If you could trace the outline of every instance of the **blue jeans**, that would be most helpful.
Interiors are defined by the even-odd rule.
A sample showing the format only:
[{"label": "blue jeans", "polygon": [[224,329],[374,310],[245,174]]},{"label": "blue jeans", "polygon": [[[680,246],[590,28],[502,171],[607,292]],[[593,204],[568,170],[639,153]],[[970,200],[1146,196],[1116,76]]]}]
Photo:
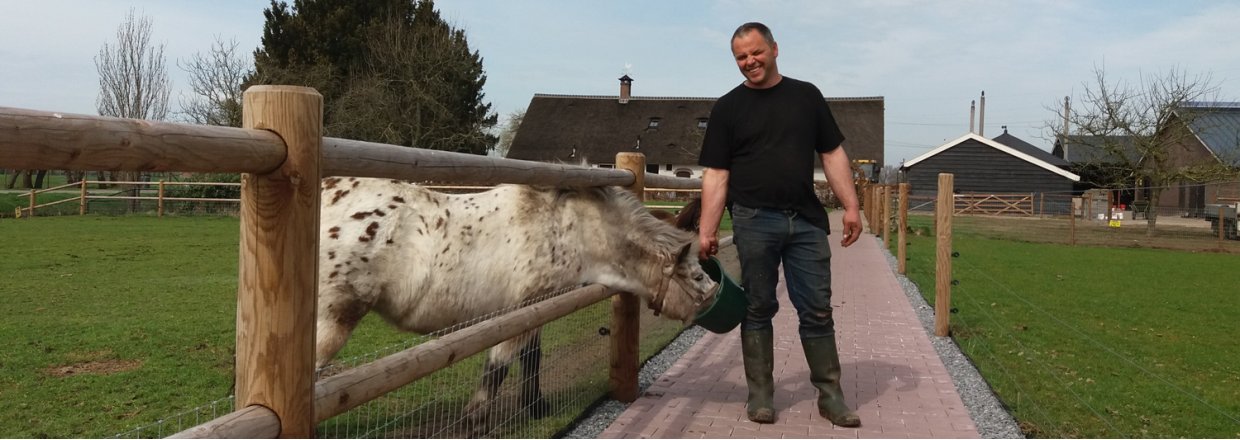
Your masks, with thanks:
[{"label": "blue jeans", "polygon": [[812,225],[794,211],[750,208],[734,203],[732,209],[734,240],[742,269],[743,284],[749,303],[746,319],[742,324],[742,330],[759,330],[772,328],[772,320],[779,308],[776,291],[779,276],[777,271],[782,261],[790,299],[797,311],[799,320],[799,333],[802,338],[815,338],[835,335],[831,303],[830,248],[826,231]]}]

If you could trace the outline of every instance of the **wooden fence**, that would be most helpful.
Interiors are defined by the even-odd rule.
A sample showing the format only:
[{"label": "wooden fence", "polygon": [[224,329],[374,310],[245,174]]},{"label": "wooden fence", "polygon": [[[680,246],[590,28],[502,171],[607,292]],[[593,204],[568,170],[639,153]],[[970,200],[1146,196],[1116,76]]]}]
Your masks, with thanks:
[{"label": "wooden fence", "polygon": [[[78,202],[79,208],[79,215],[85,215],[88,211],[89,200],[156,201],[157,205],[157,215],[161,217],[165,214],[165,202],[186,202],[239,203],[241,199],[221,198],[187,197],[176,197],[167,195],[167,188],[173,186],[226,186],[239,187],[241,183],[213,182],[190,182],[168,181],[161,180],[152,182],[109,181],[92,181],[85,180],[40,190],[31,190],[28,196],[28,206],[15,208],[15,215],[19,218],[36,216],[37,210],[67,203]],[[129,196],[90,194],[89,185],[105,185],[124,185],[134,187],[140,194],[142,186],[155,186],[156,195],[152,196],[133,195]],[[79,196],[38,204],[36,196],[75,187],[79,189]]]},{"label": "wooden fence", "polygon": [[[88,214],[89,200],[152,201],[156,201],[156,212],[159,217],[165,216],[165,202],[222,203],[241,203],[239,198],[182,197],[168,196],[167,188],[174,186],[239,187],[241,183],[217,182],[189,182],[160,180],[156,181],[93,181],[85,180],[45,189],[34,189],[27,194],[28,206],[15,208],[15,218],[34,217],[38,210],[78,201],[78,215]],[[129,195],[108,195],[90,194],[89,189],[90,185],[122,185],[135,187],[155,186],[155,196]],[[461,191],[472,192],[492,189],[494,185],[422,185],[427,188],[452,192]],[[38,203],[38,195],[62,191],[68,188],[79,188],[79,196],[42,203]],[[700,193],[700,189],[644,188],[644,193]],[[681,205],[648,205],[652,209],[678,209]],[[143,190],[137,188],[139,195]]]},{"label": "wooden fence", "polygon": [[289,86],[253,86],[244,93],[243,128],[217,127],[0,108],[0,168],[242,173],[240,217],[241,221],[237,321],[235,404],[238,411],[177,434],[182,437],[312,437],[317,423],[501,341],[612,296],[610,383],[613,399],[630,402],[637,397],[638,303],[635,295],[591,285],[469,328],[316,382],[314,371],[315,302],[317,279],[320,179],[329,176],[355,176],[487,185],[509,183],[566,186],[624,185],[640,194],[645,185],[673,189],[700,189],[701,181],[645,173],[644,155],[621,153],[615,160],[619,169],[602,169],[495,158],[322,137],[322,97],[313,89]]},{"label": "wooden fence", "polygon": [[975,214],[980,215],[1004,215],[1035,216],[1035,198],[1033,193],[1019,194],[983,194],[963,193],[954,195],[954,214],[961,215]]}]

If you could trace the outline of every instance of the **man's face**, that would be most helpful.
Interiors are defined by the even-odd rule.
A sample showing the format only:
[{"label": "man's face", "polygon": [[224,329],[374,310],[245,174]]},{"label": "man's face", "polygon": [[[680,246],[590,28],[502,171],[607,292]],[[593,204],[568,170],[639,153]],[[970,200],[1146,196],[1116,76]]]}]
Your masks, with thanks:
[{"label": "man's face", "polygon": [[758,31],[750,31],[732,40],[732,51],[736,62],[741,72],[745,77],[749,86],[756,88],[765,88],[773,86],[778,80],[779,76],[776,61],[778,54],[778,45],[769,45]]}]

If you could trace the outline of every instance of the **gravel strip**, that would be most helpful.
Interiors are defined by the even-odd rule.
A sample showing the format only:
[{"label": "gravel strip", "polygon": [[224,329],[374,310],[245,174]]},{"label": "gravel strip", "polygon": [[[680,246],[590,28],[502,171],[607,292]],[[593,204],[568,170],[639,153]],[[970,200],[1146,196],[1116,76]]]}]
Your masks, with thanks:
[{"label": "gravel strip", "polygon": [[[944,364],[982,438],[1024,438],[1016,422],[1011,416],[1004,405],[997,399],[989,385],[950,337],[939,337],[934,335],[934,309],[927,303],[916,285],[906,277],[895,273],[896,278],[901,285],[933,346]],[[881,243],[881,239],[877,238],[893,272],[898,269],[897,260]]]},{"label": "gravel strip", "polygon": [[[639,372],[639,394],[651,385],[703,336],[708,331],[695,325],[686,329],[668,345],[644,364]],[[598,438],[607,427],[626,409],[628,405],[607,397],[584,418],[579,421],[563,438],[581,439],[586,438]]]},{"label": "gravel strip", "polygon": [[[934,337],[933,308],[927,304],[917,287],[907,277],[896,274],[897,279],[908,297],[931,342],[949,373],[982,438],[1024,438],[1017,424],[969,360],[950,337]],[[694,325],[683,332],[659,353],[645,363],[639,373],[639,389],[644,391],[693,345],[707,331]],[[563,438],[596,438],[627,408],[627,404],[611,399],[605,399],[567,433]],[[894,273],[897,260],[884,247],[883,251]]]}]

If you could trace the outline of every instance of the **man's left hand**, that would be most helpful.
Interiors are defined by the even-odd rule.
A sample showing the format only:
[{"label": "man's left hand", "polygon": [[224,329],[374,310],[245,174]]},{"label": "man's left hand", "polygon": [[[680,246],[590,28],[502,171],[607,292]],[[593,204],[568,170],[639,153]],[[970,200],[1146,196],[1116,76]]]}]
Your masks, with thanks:
[{"label": "man's left hand", "polygon": [[862,228],[861,224],[860,215],[858,210],[847,210],[843,217],[843,237],[840,242],[843,247],[848,247],[858,240],[862,232]]}]

